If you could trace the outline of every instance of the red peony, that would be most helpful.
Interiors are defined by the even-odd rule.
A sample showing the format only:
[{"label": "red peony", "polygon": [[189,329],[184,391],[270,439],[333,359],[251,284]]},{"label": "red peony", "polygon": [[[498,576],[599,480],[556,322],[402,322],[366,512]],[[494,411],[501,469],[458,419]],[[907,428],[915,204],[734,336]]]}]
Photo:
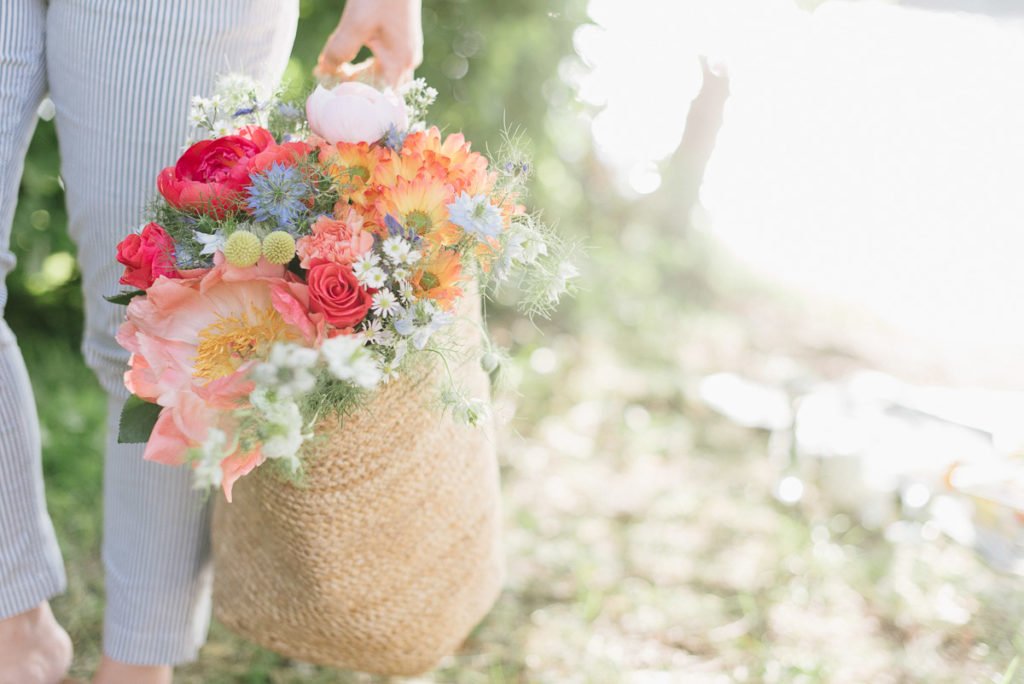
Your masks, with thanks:
[{"label": "red peony", "polygon": [[372,304],[371,294],[360,285],[350,267],[319,260],[313,263],[308,271],[307,280],[311,310],[323,314],[327,322],[339,328],[349,328],[363,321]]},{"label": "red peony", "polygon": [[141,290],[148,289],[159,276],[174,278],[180,277],[175,263],[175,247],[173,239],[157,223],[150,223],[145,226],[140,234],[130,234],[117,246],[117,260],[125,266],[125,272],[120,280],[121,284],[133,286]]},{"label": "red peony", "polygon": [[244,200],[244,189],[249,183],[249,175],[253,159],[275,144],[273,136],[265,129],[253,125],[241,130],[238,134],[197,142],[185,151],[174,166],[166,168],[159,174],[157,181],[158,189],[169,204],[179,209],[192,209],[221,219],[226,212],[238,209]]}]

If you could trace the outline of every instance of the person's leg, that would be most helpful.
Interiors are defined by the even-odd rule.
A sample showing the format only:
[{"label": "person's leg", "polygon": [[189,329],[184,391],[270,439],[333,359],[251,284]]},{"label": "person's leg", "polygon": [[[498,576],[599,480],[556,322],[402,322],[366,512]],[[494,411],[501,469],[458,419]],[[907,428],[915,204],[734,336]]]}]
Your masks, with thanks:
[{"label": "person's leg", "polygon": [[[69,638],[52,617],[47,600],[64,591],[65,583],[64,570],[55,534],[45,506],[40,453],[40,438],[33,394],[16,340],[0,316],[0,682],[50,682],[64,674],[70,664],[71,650]],[[9,250],[9,240],[25,153],[35,126],[36,110],[45,90],[45,4],[43,0],[6,0],[0,7],[0,198],[0,315],[8,296],[3,282],[15,263],[14,255]]]},{"label": "person's leg", "polygon": [[[155,195],[158,171],[176,161],[187,133],[190,97],[210,92],[217,74],[240,71],[269,84],[281,78],[291,49],[298,11],[294,0],[51,0],[48,18],[48,70],[56,113],[69,215],[69,230],[78,247],[86,309],[85,357],[110,396],[106,463],[103,555],[106,571],[107,606],[104,631],[105,663],[99,675],[114,682],[112,663],[139,665],[173,665],[194,659],[206,635],[209,617],[208,512],[203,496],[192,489],[190,472],[142,461],[142,446],[116,444],[118,414],[127,394],[122,384],[127,355],[113,339],[124,312],[102,298],[118,291],[121,268],[115,261],[115,245],[142,221],[146,203]],[[125,672],[124,680],[143,681],[137,671]]]}]

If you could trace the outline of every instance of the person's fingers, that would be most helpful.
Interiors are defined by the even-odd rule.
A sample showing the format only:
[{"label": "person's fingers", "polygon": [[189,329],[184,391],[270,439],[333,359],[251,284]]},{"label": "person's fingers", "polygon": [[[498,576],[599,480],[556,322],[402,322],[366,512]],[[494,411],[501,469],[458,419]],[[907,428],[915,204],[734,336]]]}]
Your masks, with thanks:
[{"label": "person's fingers", "polygon": [[399,79],[399,85],[403,85],[408,83],[412,81],[414,77],[414,69],[410,68],[402,73]]},{"label": "person's fingers", "polygon": [[394,88],[400,85],[400,79],[405,70],[393,60],[381,58],[377,60],[377,64],[375,70],[375,77],[382,85]]},{"label": "person's fingers", "polygon": [[[349,0],[338,26],[328,40],[321,52],[314,74],[321,80],[366,80],[370,74],[379,86],[397,87],[411,79],[413,70],[421,63],[423,43],[419,0]],[[364,44],[373,54],[373,62],[356,65],[350,64]]]},{"label": "person's fingers", "polygon": [[375,74],[375,58],[370,57],[356,64],[350,63],[342,64],[337,71],[338,78],[343,81],[353,81],[351,80],[367,81],[372,80],[372,75]]},{"label": "person's fingers", "polygon": [[376,63],[374,71],[376,78],[385,85],[396,88],[410,80],[413,72],[422,60],[421,50],[415,49],[407,45],[393,48],[389,45],[375,41],[369,47],[374,53]]},{"label": "person's fingers", "polygon": [[349,24],[342,23],[329,38],[319,57],[316,69],[317,74],[333,75],[338,70],[340,66],[352,61],[357,55],[364,42],[364,37]]}]

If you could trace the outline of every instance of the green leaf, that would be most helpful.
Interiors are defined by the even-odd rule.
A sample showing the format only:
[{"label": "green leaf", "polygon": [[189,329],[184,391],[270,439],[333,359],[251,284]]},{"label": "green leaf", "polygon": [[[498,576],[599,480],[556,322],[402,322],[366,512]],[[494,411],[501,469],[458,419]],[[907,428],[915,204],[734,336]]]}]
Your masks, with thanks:
[{"label": "green leaf", "polygon": [[134,297],[145,294],[145,292],[141,290],[132,290],[119,293],[115,295],[105,296],[104,297],[107,301],[116,304],[127,305]]},{"label": "green leaf", "polygon": [[1019,656],[1015,656],[1010,663],[1007,669],[1002,676],[1000,680],[1000,684],[1012,684],[1015,675],[1019,664]]},{"label": "green leaf", "polygon": [[118,443],[144,443],[148,441],[153,428],[162,409],[159,405],[148,402],[133,395],[126,402],[121,414],[118,438]]}]

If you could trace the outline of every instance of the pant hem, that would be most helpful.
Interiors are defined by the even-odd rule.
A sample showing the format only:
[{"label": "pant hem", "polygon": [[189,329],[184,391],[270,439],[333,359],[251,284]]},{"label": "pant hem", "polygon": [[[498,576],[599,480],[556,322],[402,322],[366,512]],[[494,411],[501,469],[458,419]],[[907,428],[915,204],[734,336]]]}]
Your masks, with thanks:
[{"label": "pant hem", "polygon": [[104,628],[103,643],[103,652],[106,657],[121,663],[140,666],[177,666],[197,661],[201,645],[177,638],[146,634],[107,623]]},{"label": "pant hem", "polygon": [[65,592],[67,587],[64,572],[50,569],[45,572],[34,576],[31,581],[23,582],[0,588],[0,619],[4,619],[24,613]]}]

